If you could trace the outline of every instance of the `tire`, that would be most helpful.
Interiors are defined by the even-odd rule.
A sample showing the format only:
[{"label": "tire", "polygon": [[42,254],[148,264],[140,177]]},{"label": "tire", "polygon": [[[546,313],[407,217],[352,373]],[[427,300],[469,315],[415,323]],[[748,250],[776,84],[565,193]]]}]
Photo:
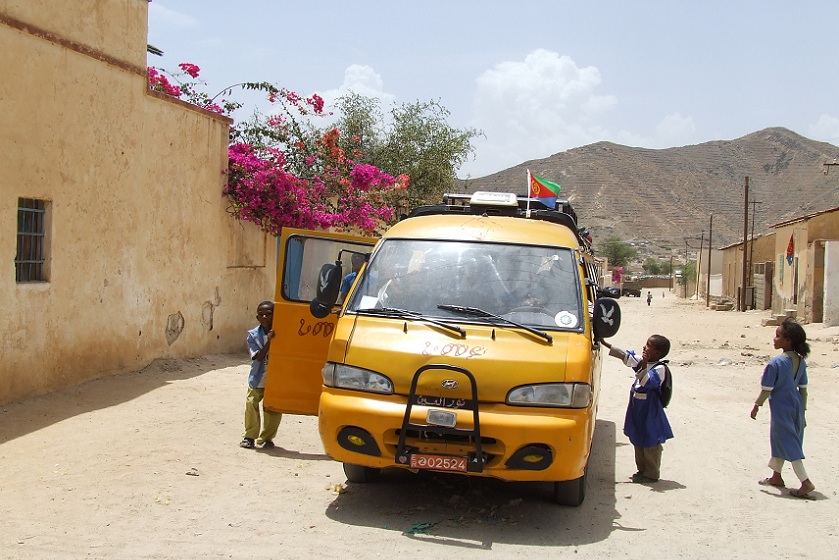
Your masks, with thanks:
[{"label": "tire", "polygon": [[557,504],[565,506],[577,507],[583,503],[585,496],[587,473],[577,479],[566,481],[554,482],[554,500]]},{"label": "tire", "polygon": [[348,481],[354,483],[367,483],[372,482],[379,476],[380,469],[376,468],[367,467],[359,465],[347,463],[343,463],[343,469]]}]

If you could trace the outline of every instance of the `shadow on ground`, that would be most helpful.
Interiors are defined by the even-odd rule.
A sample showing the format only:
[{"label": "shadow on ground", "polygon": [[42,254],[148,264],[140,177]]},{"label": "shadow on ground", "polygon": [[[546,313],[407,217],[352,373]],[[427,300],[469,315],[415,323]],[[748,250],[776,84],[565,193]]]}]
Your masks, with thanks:
[{"label": "shadow on ground", "polygon": [[212,370],[240,365],[250,362],[242,353],[211,355],[187,359],[166,359],[156,360],[142,370],[91,380],[66,389],[10,403],[0,406],[0,444],[33,432],[75,416],[125,403],[173,382],[193,378]]},{"label": "shadow on ground", "polygon": [[451,553],[456,554],[458,548],[490,549],[496,543],[547,546],[575,546],[605,540],[615,527],[616,511],[615,488],[615,423],[598,420],[590,459],[586,500],[577,508],[558,506],[552,502],[552,483],[506,482],[494,479],[424,472],[415,474],[402,470],[385,470],[375,483],[359,484],[347,483],[347,489],[335,499],[325,513],[332,519],[346,524],[372,527],[401,532],[405,538],[432,542],[452,548]]}]

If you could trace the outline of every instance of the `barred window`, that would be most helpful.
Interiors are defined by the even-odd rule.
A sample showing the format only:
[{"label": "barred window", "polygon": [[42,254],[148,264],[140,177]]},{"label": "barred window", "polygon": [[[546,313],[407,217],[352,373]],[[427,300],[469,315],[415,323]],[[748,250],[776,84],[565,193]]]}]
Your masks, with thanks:
[{"label": "barred window", "polygon": [[16,283],[37,282],[47,282],[46,251],[46,201],[33,199],[19,198],[18,205],[17,253],[15,259]]}]

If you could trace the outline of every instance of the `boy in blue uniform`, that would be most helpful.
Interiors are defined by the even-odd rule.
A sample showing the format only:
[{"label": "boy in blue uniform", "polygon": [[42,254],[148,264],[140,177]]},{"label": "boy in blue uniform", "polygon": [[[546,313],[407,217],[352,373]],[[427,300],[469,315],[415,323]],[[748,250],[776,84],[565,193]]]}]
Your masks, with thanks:
[{"label": "boy in blue uniform", "polygon": [[357,275],[365,261],[364,255],[357,253],[353,253],[351,257],[351,265],[352,269],[351,272],[344,276],[340,288],[340,293],[339,303],[343,303],[347,296]]},{"label": "boy in blue uniform", "polygon": [[272,328],[274,304],[270,301],[263,301],[258,305],[257,314],[258,326],[248,331],[246,340],[251,359],[251,369],[248,379],[248,386],[245,411],[245,428],[240,447],[251,449],[256,446],[262,449],[274,448],[273,439],[276,435],[282,418],[282,414],[265,409],[264,403],[262,409],[264,421],[260,418],[260,403],[264,398],[265,377],[271,340],[275,336]]},{"label": "boy in blue uniform", "polygon": [[632,386],[624,424],[624,433],[635,447],[635,460],[638,471],[631,477],[631,481],[639,484],[659,481],[662,445],[665,441],[674,437],[661,400],[661,387],[665,374],[665,366],[661,364],[651,368],[655,363],[661,360],[669,353],[670,343],[666,337],[654,334],[647,339],[640,361],[633,351],[625,351],[601,339],[601,343],[610,350],[610,355],[619,358],[635,371],[635,379]]}]

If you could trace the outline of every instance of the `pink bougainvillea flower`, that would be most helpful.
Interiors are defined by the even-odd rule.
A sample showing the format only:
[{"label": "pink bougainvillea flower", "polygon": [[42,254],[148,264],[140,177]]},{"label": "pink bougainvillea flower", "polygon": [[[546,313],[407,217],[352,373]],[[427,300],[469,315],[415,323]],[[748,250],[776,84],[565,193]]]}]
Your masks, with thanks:
[{"label": "pink bougainvillea flower", "polygon": [[268,117],[267,122],[269,126],[277,127],[285,124],[285,117],[281,115],[272,115]]},{"label": "pink bougainvillea flower", "polygon": [[321,114],[323,110],[324,105],[324,101],[322,97],[317,94],[313,94],[311,98],[307,98],[307,102],[313,109],[316,114]]},{"label": "pink bougainvillea flower", "polygon": [[197,65],[189,63],[180,63],[178,66],[187,74],[193,78],[197,78],[201,69]]}]

